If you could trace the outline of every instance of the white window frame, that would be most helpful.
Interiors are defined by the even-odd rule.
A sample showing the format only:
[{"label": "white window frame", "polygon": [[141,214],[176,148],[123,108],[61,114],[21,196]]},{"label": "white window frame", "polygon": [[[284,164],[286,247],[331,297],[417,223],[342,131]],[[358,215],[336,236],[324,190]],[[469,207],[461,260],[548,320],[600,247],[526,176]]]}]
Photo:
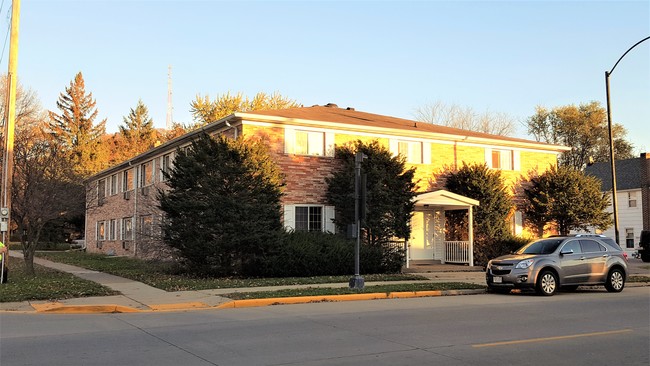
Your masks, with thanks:
[{"label": "white window frame", "polygon": [[[285,153],[287,154],[304,155],[302,156],[334,157],[334,141],[335,137],[334,133],[329,132],[322,130],[298,129],[290,128],[285,128],[284,145]],[[306,150],[298,151],[298,139],[302,136],[306,137]]]},{"label": "white window frame", "polygon": [[634,228],[627,228],[625,229],[626,235],[625,239],[626,243],[626,248],[630,248],[629,249],[636,247],[635,246]]},{"label": "white window frame", "polygon": [[284,225],[286,230],[296,230],[296,208],[311,207],[322,207],[321,216],[321,231],[329,232],[334,233],[336,229],[333,220],[335,217],[335,207],[331,206],[316,204],[296,204],[292,205],[284,205]]},{"label": "white window frame", "polygon": [[119,184],[119,179],[118,174],[112,174],[109,179],[110,195],[115,195],[119,193],[119,187],[118,182]]},{"label": "white window frame", "polygon": [[139,177],[138,181],[139,183],[139,187],[144,187],[152,185],[154,182],[154,160],[150,160],[141,164],[139,168]]},{"label": "white window frame", "polygon": [[171,168],[172,160],[172,154],[170,153],[168,154],[164,154],[160,159],[160,180],[161,182],[166,180],[165,175],[164,177],[164,172],[169,172]]},{"label": "white window frame", "polygon": [[96,233],[98,243],[100,241],[105,241],[106,239],[106,222],[104,221],[98,221],[97,224],[96,228],[97,232]]},{"label": "white window frame", "polygon": [[[485,161],[488,167],[492,169],[507,171],[519,171],[521,168],[520,157],[520,153],[518,150],[497,148],[485,148]],[[494,160],[494,155],[496,152],[499,156],[499,165],[495,167]]]},{"label": "white window frame", "polygon": [[636,192],[628,192],[628,207],[631,208],[636,208],[637,206]]},{"label": "white window frame", "polygon": [[134,189],[134,178],[135,168],[131,168],[126,170],[125,170],[122,175],[123,175],[122,184],[122,191],[125,192],[130,191]]},{"label": "white window frame", "polygon": [[[133,217],[123,217],[121,221],[122,223],[121,227],[120,236],[121,240],[133,240],[133,232],[134,234],[133,225]],[[128,233],[131,236],[127,235],[127,231],[130,226],[130,229]]]},{"label": "white window frame", "polygon": [[111,241],[116,239],[117,221],[116,219],[110,219],[108,222],[108,233],[107,240]]}]

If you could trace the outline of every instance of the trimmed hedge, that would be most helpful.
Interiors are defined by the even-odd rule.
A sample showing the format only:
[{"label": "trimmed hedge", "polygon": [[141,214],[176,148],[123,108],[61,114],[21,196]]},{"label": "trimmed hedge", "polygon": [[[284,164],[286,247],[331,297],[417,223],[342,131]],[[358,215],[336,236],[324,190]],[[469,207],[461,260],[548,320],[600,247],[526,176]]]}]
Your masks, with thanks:
[{"label": "trimmed hedge", "polygon": [[[274,277],[300,277],[345,275],[354,273],[354,241],[348,240],[337,234],[314,232],[295,231],[284,233],[281,237],[280,241],[274,249],[264,257],[257,257],[247,261],[243,275],[247,276]],[[360,269],[362,273],[400,273],[404,260],[404,251],[386,246],[370,246],[361,244],[360,253]]]}]

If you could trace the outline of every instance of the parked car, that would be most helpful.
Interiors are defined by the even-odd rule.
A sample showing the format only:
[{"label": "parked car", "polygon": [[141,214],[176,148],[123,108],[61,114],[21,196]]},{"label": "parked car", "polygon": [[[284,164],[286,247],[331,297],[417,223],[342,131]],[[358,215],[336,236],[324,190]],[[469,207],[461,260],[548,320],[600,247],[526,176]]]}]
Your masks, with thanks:
[{"label": "parked car", "polygon": [[623,250],[612,239],[601,235],[587,234],[551,237],[534,241],[522,247],[513,254],[501,256],[489,261],[486,270],[486,280],[489,290],[496,292],[509,292],[512,288],[535,289],[540,295],[553,296],[560,287],[567,290],[574,290],[581,285],[604,285],[608,292],[619,292],[623,290],[627,276],[627,257]]}]

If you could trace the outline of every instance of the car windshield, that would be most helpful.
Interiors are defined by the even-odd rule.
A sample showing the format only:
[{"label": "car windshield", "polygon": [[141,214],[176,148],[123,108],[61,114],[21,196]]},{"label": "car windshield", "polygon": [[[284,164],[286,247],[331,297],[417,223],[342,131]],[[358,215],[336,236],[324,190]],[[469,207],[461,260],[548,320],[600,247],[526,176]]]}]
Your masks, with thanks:
[{"label": "car windshield", "polygon": [[562,243],[563,239],[544,239],[532,242],[522,247],[514,253],[518,254],[549,254],[554,252],[558,247]]}]

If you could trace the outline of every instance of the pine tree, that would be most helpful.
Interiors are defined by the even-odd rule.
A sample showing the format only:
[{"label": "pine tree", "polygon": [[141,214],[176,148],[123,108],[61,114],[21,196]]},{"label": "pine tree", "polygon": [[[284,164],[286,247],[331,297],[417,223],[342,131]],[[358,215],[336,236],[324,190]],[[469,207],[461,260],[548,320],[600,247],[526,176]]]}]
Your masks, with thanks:
[{"label": "pine tree", "polygon": [[179,150],[170,173],[166,174],[169,190],[159,192],[160,207],[167,217],[163,226],[164,241],[171,247],[175,248],[193,271],[214,275],[232,275],[246,273],[247,268],[262,262],[278,242],[278,236],[282,231],[280,200],[282,193],[283,179],[278,167],[273,163],[263,143],[254,143],[241,139],[231,140],[221,136],[213,138],[205,133],[186,150]]},{"label": "pine tree", "polygon": [[153,120],[149,117],[148,108],[140,99],[135,108],[131,108],[129,115],[123,118],[124,125],[119,126],[120,133],[123,137],[120,141],[123,157],[126,159],[133,157],[154,147],[157,139],[157,133],[153,126]]},{"label": "pine tree", "polygon": [[328,185],[327,198],[330,203],[336,206],[337,210],[335,222],[339,229],[345,229],[348,224],[354,223],[354,214],[355,202],[354,196],[355,156],[357,151],[363,152],[367,157],[362,164],[362,170],[367,176],[367,198],[366,202],[367,212],[366,218],[362,226],[362,235],[366,244],[377,245],[388,242],[395,237],[407,239],[410,235],[410,220],[414,205],[413,199],[416,194],[414,190],[416,185],[413,181],[415,168],[406,169],[404,159],[400,157],[393,157],[390,152],[376,141],[365,143],[360,140],[353,144],[337,147],[336,156],[341,162],[342,168],[331,177],[326,179]]},{"label": "pine tree", "polygon": [[95,126],[94,122],[98,114],[95,101],[90,93],[86,94],[85,83],[80,71],[65,89],[65,92],[60,93],[59,99],[56,104],[61,113],[60,115],[49,110],[50,122],[50,135],[63,148],[65,152],[74,163],[77,172],[84,178],[104,168],[106,156],[103,155],[102,137],[105,133],[105,119]]}]

